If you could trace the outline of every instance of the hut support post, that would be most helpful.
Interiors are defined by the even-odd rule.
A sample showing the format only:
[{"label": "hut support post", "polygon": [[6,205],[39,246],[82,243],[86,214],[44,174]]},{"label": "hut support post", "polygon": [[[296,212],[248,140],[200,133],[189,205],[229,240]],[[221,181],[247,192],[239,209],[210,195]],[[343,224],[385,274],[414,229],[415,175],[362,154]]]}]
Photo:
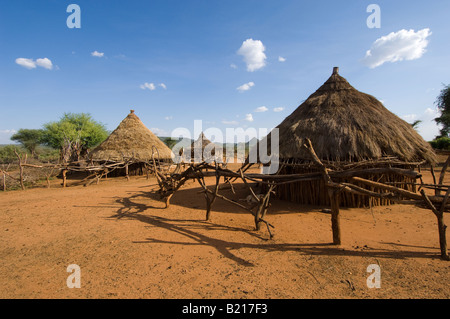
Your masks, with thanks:
[{"label": "hut support post", "polygon": [[125,166],[125,172],[127,181],[129,181],[129,168],[127,163]]},{"label": "hut support post", "polygon": [[66,173],[67,175],[67,171],[68,170],[64,169],[62,171],[63,182],[62,185],[64,189],[66,186],[67,180]]},{"label": "hut support post", "polygon": [[[197,178],[198,182],[204,190],[204,194],[206,202],[206,220],[210,220],[210,216],[212,201],[209,196],[208,193],[211,192],[207,189],[203,176],[201,177]],[[217,195],[217,191],[214,196],[214,194],[213,193],[213,197],[216,197]]]},{"label": "hut support post", "polygon": [[336,189],[334,190],[330,188],[328,192],[330,198],[331,206],[331,220],[332,226],[333,240],[333,244],[336,245],[340,245],[341,243],[341,238],[340,221],[339,210],[340,194],[340,190]]},{"label": "hut support post", "polygon": [[[268,191],[264,197],[260,198],[258,198],[259,200],[259,204],[256,211],[255,216],[255,218],[256,230],[260,231],[261,222],[265,222],[268,227],[269,225],[264,219],[265,216],[267,212],[268,208],[270,204],[270,196],[275,186],[271,185],[268,190]],[[269,226],[268,229],[271,238],[273,237],[270,231]]]},{"label": "hut support post", "polygon": [[446,231],[447,227],[444,222],[443,213],[440,213],[437,217],[438,222],[439,238],[441,254],[441,258],[448,261],[450,260],[447,250]]},{"label": "hut support post", "polygon": [[170,204],[170,200],[173,195],[173,193],[165,197],[165,208],[169,208]]},{"label": "hut support post", "polygon": [[447,227],[444,222],[444,214],[445,206],[449,196],[450,192],[450,187],[447,191],[440,210],[437,210],[436,208],[422,189],[421,192],[422,196],[428,207],[430,208],[437,218],[438,225],[439,239],[441,254],[441,258],[444,260],[450,261],[450,257],[449,257],[447,249],[446,232]]},{"label": "hut support post", "polygon": [[337,245],[341,245],[341,235],[340,226],[339,209],[340,193],[343,189],[340,185],[333,182],[330,177],[328,173],[328,169],[325,167],[316,154],[310,140],[306,138],[304,146],[309,152],[312,158],[321,168],[324,181],[325,184],[328,189],[328,194],[330,198],[331,206],[331,215],[333,239],[333,244]]}]

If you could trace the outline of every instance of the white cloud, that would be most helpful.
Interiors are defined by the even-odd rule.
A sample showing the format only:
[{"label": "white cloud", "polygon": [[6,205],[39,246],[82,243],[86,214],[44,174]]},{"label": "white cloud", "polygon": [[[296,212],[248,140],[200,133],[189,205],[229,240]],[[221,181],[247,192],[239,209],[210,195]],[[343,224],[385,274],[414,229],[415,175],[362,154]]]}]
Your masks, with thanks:
[{"label": "white cloud", "polygon": [[153,83],[147,83],[147,82],[145,83],[140,85],[140,88],[144,90],[146,90],[147,89],[151,91],[156,90],[157,86],[158,86],[164,89],[167,89],[167,86],[163,83],[161,83],[156,85]]},{"label": "white cloud", "polygon": [[22,58],[18,58],[15,60],[16,64],[17,64],[28,69],[34,69],[38,66],[51,70],[53,67],[52,61],[50,59],[46,58],[40,58],[34,61],[33,59]]},{"label": "white cloud", "polygon": [[165,120],[170,120],[174,118],[171,116],[167,116],[166,115]]},{"label": "white cloud", "polygon": [[284,110],[284,107],[277,107],[272,110],[275,112],[280,112]]},{"label": "white cloud", "polygon": [[424,113],[426,114],[424,115],[430,115],[436,117],[440,116],[439,115],[439,113],[438,109],[427,108]]},{"label": "white cloud", "polygon": [[278,59],[279,62],[285,62],[286,60],[286,58],[279,56]]},{"label": "white cloud", "polygon": [[252,114],[246,114],[245,119],[245,120],[249,122],[253,122],[254,120]]},{"label": "white cloud", "polygon": [[268,111],[268,108],[264,106],[262,106],[257,108],[256,107],[255,112],[264,112]]},{"label": "white cloud", "polygon": [[236,65],[232,63],[231,65],[230,63],[230,67],[234,69],[237,69],[238,68],[237,65]]},{"label": "white cloud", "polygon": [[102,57],[106,54],[102,52],[98,52],[97,50],[93,52],[91,52],[91,55],[96,57],[99,58],[104,58]]},{"label": "white cloud", "polygon": [[428,37],[432,34],[429,28],[425,28],[416,32],[412,29],[408,31],[404,29],[397,32],[392,32],[386,36],[383,36],[375,41],[367,52],[362,62],[370,68],[375,68],[387,62],[394,62],[406,60],[413,60],[421,58],[426,51],[428,43],[427,37]]},{"label": "white cloud", "polygon": [[35,63],[37,64],[35,65],[51,70],[53,67],[52,61],[47,58],[39,58],[41,59],[37,59]]},{"label": "white cloud", "polygon": [[237,90],[242,93],[243,92],[250,90],[252,86],[253,87],[255,85],[254,82],[249,82],[247,83],[246,83],[238,87]]},{"label": "white cloud", "polygon": [[91,56],[97,57],[101,57],[100,58],[104,56],[104,53],[102,52],[95,51],[91,53]]},{"label": "white cloud", "polygon": [[439,111],[436,107],[435,109],[431,108],[426,108],[423,113],[419,115],[415,114],[409,114],[400,117],[409,123],[412,123],[417,120],[421,121],[417,126],[417,131],[426,141],[430,141],[434,139],[439,133],[439,128],[434,119],[440,115]]},{"label": "white cloud", "polygon": [[263,44],[260,40],[247,39],[243,43],[240,48],[237,52],[238,54],[243,56],[243,59],[247,66],[247,71],[252,72],[262,68],[266,65],[266,56],[264,52],[265,48]]},{"label": "white cloud", "polygon": [[17,64],[24,67],[28,69],[32,69],[36,68],[36,64],[35,63],[32,59],[22,58],[18,58],[15,60],[16,64]]},{"label": "white cloud", "polygon": [[152,91],[156,89],[156,85],[155,87],[154,83],[145,83],[141,85],[140,84],[140,88],[144,90],[147,89],[151,91]]},{"label": "white cloud", "polygon": [[226,125],[238,125],[239,123],[240,122],[234,121],[232,121],[222,120],[222,123]]}]

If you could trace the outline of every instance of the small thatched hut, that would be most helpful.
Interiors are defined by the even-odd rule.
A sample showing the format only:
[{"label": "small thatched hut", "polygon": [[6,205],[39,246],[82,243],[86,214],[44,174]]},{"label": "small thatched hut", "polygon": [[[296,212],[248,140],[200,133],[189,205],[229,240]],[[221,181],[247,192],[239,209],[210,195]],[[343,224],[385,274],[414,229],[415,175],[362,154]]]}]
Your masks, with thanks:
[{"label": "small thatched hut", "polygon": [[198,162],[207,161],[213,158],[215,154],[215,145],[208,139],[206,137],[202,131],[197,140],[193,142],[192,143],[190,148],[191,158],[194,162]]},{"label": "small thatched hut", "polygon": [[[291,174],[312,172],[317,171],[317,167],[313,165],[309,153],[302,147],[304,138],[310,139],[317,155],[328,167],[335,169],[356,165],[360,168],[380,167],[384,166],[414,169],[421,162],[436,163],[435,155],[429,144],[415,131],[411,125],[389,111],[375,97],[358,91],[338,74],[339,69],[335,67],[330,78],[277,127],[279,131],[279,156],[281,169],[280,174]],[[277,186],[278,198],[306,204],[329,205],[329,199],[323,181],[313,181]],[[352,207],[389,204],[390,201],[347,194],[341,196],[341,206]],[[362,177],[381,182],[394,183],[398,187],[415,191],[414,180],[394,174],[372,175]],[[271,134],[266,137],[270,151]]]},{"label": "small thatched hut", "polygon": [[[110,135],[106,140],[93,150],[90,154],[90,159],[95,162],[119,162],[131,159],[134,163],[128,167],[128,175],[142,175],[145,171],[146,164],[152,160],[152,154],[154,154],[154,158],[163,161],[172,162],[172,151],[153,133],[146,127],[132,109],[129,114]],[[111,175],[122,175],[124,171],[116,171]],[[153,148],[156,147],[158,154]]]}]

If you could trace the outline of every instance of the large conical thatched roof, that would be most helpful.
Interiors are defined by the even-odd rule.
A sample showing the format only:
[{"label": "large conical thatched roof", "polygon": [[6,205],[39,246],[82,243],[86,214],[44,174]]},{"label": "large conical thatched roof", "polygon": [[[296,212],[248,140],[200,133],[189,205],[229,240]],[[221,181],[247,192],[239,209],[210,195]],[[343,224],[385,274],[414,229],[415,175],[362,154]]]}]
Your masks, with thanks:
[{"label": "large conical thatched roof", "polygon": [[[152,147],[155,146],[159,152],[159,156],[161,160],[165,160],[172,159],[172,151],[154,134],[146,127],[132,109],[130,114],[125,118],[106,140],[93,150],[90,155],[91,159],[98,161],[111,160],[116,161],[121,160],[124,158],[133,158],[142,161],[148,161],[152,159]],[[155,152],[155,160],[159,157]]]},{"label": "large conical thatched roof", "polygon": [[[430,146],[414,129],[411,125],[386,109],[375,97],[358,91],[354,88],[342,77],[338,73],[338,68],[334,68],[333,73],[327,81],[278,126],[279,132],[279,154],[281,159],[309,159],[309,156],[302,147],[304,138],[309,138],[317,154],[321,159],[337,161],[357,161],[367,159],[375,159],[385,156],[394,156],[401,160],[410,162],[426,160],[432,164],[436,161],[434,152]],[[268,143],[270,151],[270,133]]]}]

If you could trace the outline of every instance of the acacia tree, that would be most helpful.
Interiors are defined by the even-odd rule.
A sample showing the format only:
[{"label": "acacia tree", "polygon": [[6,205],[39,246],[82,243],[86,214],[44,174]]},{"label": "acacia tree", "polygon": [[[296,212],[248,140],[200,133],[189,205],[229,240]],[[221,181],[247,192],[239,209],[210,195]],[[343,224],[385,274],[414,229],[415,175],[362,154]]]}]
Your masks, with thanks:
[{"label": "acacia tree", "polygon": [[35,157],[36,153],[36,148],[40,143],[41,145],[42,141],[43,131],[39,129],[19,129],[17,133],[16,133],[10,138],[12,141],[16,141],[20,143],[30,152],[32,157]]},{"label": "acacia tree", "polygon": [[440,94],[437,98],[436,102],[435,102],[438,108],[441,112],[441,116],[434,119],[436,123],[442,125],[440,132],[440,137],[449,137],[450,131],[450,85],[446,85],[441,91]]},{"label": "acacia tree", "polygon": [[92,119],[91,114],[81,113],[65,113],[59,121],[44,124],[42,140],[44,144],[60,150],[61,158],[65,161],[79,160],[82,157],[87,154],[89,149],[97,145],[106,139],[109,134],[104,125]]}]

